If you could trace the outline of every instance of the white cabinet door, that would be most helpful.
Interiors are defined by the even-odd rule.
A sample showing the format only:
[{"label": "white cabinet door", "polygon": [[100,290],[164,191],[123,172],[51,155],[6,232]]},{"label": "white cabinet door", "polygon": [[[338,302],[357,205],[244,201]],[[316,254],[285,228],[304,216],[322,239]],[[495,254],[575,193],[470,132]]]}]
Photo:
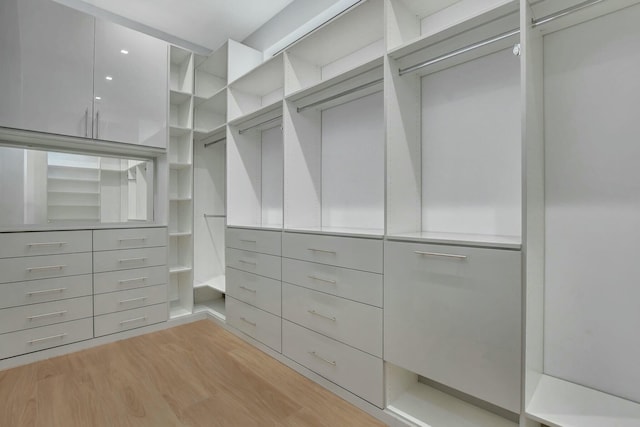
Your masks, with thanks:
[{"label": "white cabinet door", "polygon": [[97,19],[95,29],[95,75],[94,98],[93,135],[96,139],[165,148],[167,136],[167,71],[168,67],[167,56],[168,49],[165,42],[121,26]]},{"label": "white cabinet door", "polygon": [[94,18],[48,0],[3,0],[0,5],[0,126],[82,137],[90,136],[91,127],[93,82],[94,28]]}]

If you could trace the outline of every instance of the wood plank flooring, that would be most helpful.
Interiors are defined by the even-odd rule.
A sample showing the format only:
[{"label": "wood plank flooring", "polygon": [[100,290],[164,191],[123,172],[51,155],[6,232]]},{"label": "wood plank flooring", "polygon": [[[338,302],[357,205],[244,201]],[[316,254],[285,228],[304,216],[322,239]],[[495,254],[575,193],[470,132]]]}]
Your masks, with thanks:
[{"label": "wood plank flooring", "polygon": [[242,427],[263,426],[350,426],[383,426],[382,423],[209,321],[200,321],[189,324],[0,372],[0,426],[58,426],[62,427],[117,426],[238,426]]}]

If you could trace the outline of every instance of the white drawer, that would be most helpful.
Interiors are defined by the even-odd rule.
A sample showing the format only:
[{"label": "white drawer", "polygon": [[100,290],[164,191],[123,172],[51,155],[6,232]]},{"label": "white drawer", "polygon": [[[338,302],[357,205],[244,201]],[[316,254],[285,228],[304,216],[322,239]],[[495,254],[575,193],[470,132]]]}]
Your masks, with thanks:
[{"label": "white drawer", "polygon": [[293,285],[282,283],[282,317],[293,322],[318,332],[378,357],[382,357],[382,332],[383,314],[380,308],[375,307]]},{"label": "white drawer", "polygon": [[383,297],[383,276],[379,274],[309,262],[283,258],[282,263],[282,281],[294,284],[371,305],[382,307]]},{"label": "white drawer", "polygon": [[133,249],[113,251],[94,252],[93,256],[94,268],[95,273],[148,267],[166,265],[167,261],[167,247],[157,247],[155,248]]},{"label": "white drawer", "polygon": [[226,310],[226,322],[231,326],[241,331],[247,335],[259,341],[278,352],[281,352],[281,318],[230,297],[227,297],[225,302]]},{"label": "white drawer", "polygon": [[91,231],[65,231],[61,232],[34,232],[6,233],[0,234],[0,258],[47,255],[86,252],[90,252],[92,248]]},{"label": "white drawer", "polygon": [[93,338],[93,320],[90,318],[57,324],[0,335],[0,359],[37,351],[72,343]]},{"label": "white drawer", "polygon": [[517,251],[394,242],[385,242],[384,356],[385,360],[453,388],[514,412],[518,412],[520,407],[521,337],[521,253]]},{"label": "white drawer", "polygon": [[161,266],[117,271],[98,273],[94,274],[94,293],[99,294],[157,285],[168,283],[168,269],[166,265]]},{"label": "white drawer", "polygon": [[228,228],[226,234],[226,243],[227,247],[258,252],[277,256],[281,256],[282,233],[278,231],[256,230],[232,228]]},{"label": "white drawer", "polygon": [[378,273],[383,273],[383,241],[374,239],[343,237],[285,232],[283,236],[283,257],[302,260]]},{"label": "white drawer", "polygon": [[70,254],[38,256],[6,259],[0,259],[0,283],[14,282],[68,276],[87,274],[92,272],[91,258],[91,252]]},{"label": "white drawer", "polygon": [[164,226],[159,228],[141,228],[119,229],[95,230],[93,236],[93,245],[94,251],[114,250],[166,246],[167,240],[168,231]]},{"label": "white drawer", "polygon": [[95,316],[100,315],[158,304],[167,302],[167,284],[160,285],[110,293],[95,295],[94,298]]},{"label": "white drawer", "polygon": [[282,320],[283,354],[304,366],[375,405],[383,408],[383,363],[381,359],[348,346],[285,320]]},{"label": "white drawer", "polygon": [[281,279],[281,257],[263,254],[255,252],[226,248],[226,265],[233,268],[244,271],[279,280]]},{"label": "white drawer", "polygon": [[14,307],[23,305],[40,303],[91,295],[92,293],[92,274],[73,276],[60,278],[36,280],[23,282],[17,282],[0,285],[0,308]]},{"label": "white drawer", "polygon": [[103,315],[94,317],[95,327],[95,336],[97,337],[120,332],[166,321],[168,317],[168,307],[166,303],[156,305]]},{"label": "white drawer", "polygon": [[91,317],[93,316],[93,304],[91,296],[77,298],[9,308],[0,310],[0,334],[12,332],[80,319]]},{"label": "white drawer", "polygon": [[228,267],[226,270],[226,293],[231,296],[239,300],[271,313],[277,316],[281,316],[281,282],[277,280],[238,270]]}]

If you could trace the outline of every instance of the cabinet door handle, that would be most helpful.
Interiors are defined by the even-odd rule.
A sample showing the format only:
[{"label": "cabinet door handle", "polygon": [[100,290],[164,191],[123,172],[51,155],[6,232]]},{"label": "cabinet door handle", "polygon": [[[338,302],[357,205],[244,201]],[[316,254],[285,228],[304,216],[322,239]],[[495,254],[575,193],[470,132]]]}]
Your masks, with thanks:
[{"label": "cabinet door handle", "polygon": [[320,313],[315,310],[311,309],[306,311],[309,311],[307,312],[315,316],[317,316],[331,321],[336,322],[336,317],[328,316]]},{"label": "cabinet door handle", "polygon": [[147,280],[149,278],[145,277],[140,277],[136,278],[119,280],[118,283],[121,284],[125,284],[129,283],[142,281],[143,282]]},{"label": "cabinet door handle", "polygon": [[120,321],[119,324],[122,325],[135,322],[147,320],[147,317],[145,316],[141,316],[143,317],[139,317],[131,319]]},{"label": "cabinet door handle", "polygon": [[27,296],[31,297],[32,296],[39,295],[47,293],[55,293],[59,292],[61,293],[68,289],[66,288],[53,288],[55,289],[51,289],[36,291],[32,291],[27,293]]},{"label": "cabinet door handle", "polygon": [[248,320],[244,317],[240,317],[241,320],[246,323],[250,325],[255,327],[256,326],[258,325],[254,322],[252,322]]},{"label": "cabinet door handle", "polygon": [[43,242],[41,243],[30,243],[26,245],[30,248],[45,247],[52,246],[62,246],[67,244],[67,242]]},{"label": "cabinet door handle", "polygon": [[257,241],[255,240],[243,239],[239,239],[240,241],[248,243],[257,243]]},{"label": "cabinet door handle", "polygon": [[468,257],[464,255],[449,254],[445,253],[430,252],[418,251],[414,251],[414,253],[419,255],[426,256],[440,257],[449,258],[460,260],[466,260]]},{"label": "cabinet door handle", "polygon": [[122,238],[118,239],[118,242],[135,241],[144,241],[148,238],[144,237],[134,237],[130,238]]},{"label": "cabinet door handle", "polygon": [[85,138],[87,138],[89,137],[88,132],[88,114],[89,112],[88,107],[85,111]]},{"label": "cabinet door handle", "polygon": [[142,297],[127,299],[119,301],[119,304],[124,304],[139,301],[144,301],[148,298],[146,296],[144,297]]},{"label": "cabinet door handle", "polygon": [[243,260],[239,260],[240,263],[256,266],[257,264],[258,263]]},{"label": "cabinet door handle", "polygon": [[257,290],[246,287],[242,285],[240,286],[239,287],[239,288],[252,293],[257,293]]},{"label": "cabinet door handle", "polygon": [[147,257],[138,257],[136,258],[120,259],[119,258],[118,263],[122,263],[139,262],[145,262],[147,259]]},{"label": "cabinet door handle", "polygon": [[96,114],[96,136],[95,134],[96,139],[99,139],[99,111],[97,111]]},{"label": "cabinet door handle", "polygon": [[28,344],[32,345],[41,342],[56,339],[61,339],[68,335],[66,334],[68,333],[65,333],[57,335],[41,338],[28,341]]},{"label": "cabinet door handle", "polygon": [[28,320],[31,321],[43,318],[49,317],[60,316],[64,316],[67,312],[67,310],[63,310],[65,311],[61,311],[44,314],[31,316],[27,317]]},{"label": "cabinet door handle", "polygon": [[313,275],[310,275],[307,277],[313,280],[314,280],[331,284],[335,285],[336,283],[337,285],[337,281],[328,279],[321,278]]},{"label": "cabinet door handle", "polygon": [[333,366],[337,366],[337,365],[336,361],[332,361],[325,358],[317,354],[316,351],[310,351],[309,354],[318,359],[328,364]]},{"label": "cabinet door handle", "polygon": [[52,266],[34,267],[25,269],[28,272],[35,272],[53,270],[60,270],[64,269],[67,265],[54,265]]},{"label": "cabinet door handle", "polygon": [[313,248],[308,248],[308,250],[314,252],[318,252],[330,254],[336,254],[336,251],[325,250],[321,249]]}]

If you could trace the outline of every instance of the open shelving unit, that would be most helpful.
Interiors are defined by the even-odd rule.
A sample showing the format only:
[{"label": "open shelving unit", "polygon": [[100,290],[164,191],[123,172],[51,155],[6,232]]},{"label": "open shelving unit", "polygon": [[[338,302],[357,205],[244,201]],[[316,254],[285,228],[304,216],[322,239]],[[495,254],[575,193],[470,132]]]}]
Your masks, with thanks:
[{"label": "open shelving unit", "polygon": [[72,160],[62,161],[57,160],[61,156],[54,156],[50,153],[47,165],[47,218],[49,222],[72,221],[86,221],[99,222],[101,218],[101,196],[100,192],[101,186],[101,178],[100,157],[72,155],[67,157]]}]

